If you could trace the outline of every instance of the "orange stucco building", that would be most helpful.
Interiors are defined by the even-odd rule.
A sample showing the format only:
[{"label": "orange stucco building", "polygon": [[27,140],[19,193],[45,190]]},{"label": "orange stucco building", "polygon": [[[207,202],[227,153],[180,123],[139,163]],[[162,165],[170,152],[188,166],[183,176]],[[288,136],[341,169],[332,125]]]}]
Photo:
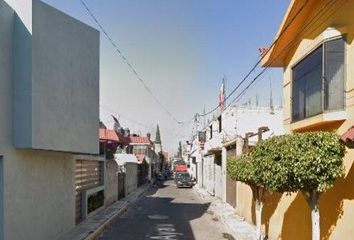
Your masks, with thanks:
[{"label": "orange stucco building", "polygon": [[[271,48],[262,55],[262,66],[267,67],[277,67],[282,68],[284,73],[283,86],[284,126],[288,133],[319,130],[334,131],[341,135],[347,132],[354,124],[354,45],[353,41],[354,33],[354,0],[292,0],[284,18]],[[348,145],[344,160],[345,170],[345,176],[337,181],[331,190],[321,195],[320,202],[320,215],[321,239],[354,239],[354,170],[353,166],[354,150]],[[263,219],[263,230],[269,239],[300,240],[311,239],[311,219],[310,210],[301,194],[283,195],[274,193],[268,200],[264,208]],[[255,222],[249,191],[244,187],[245,194],[243,196],[239,191],[240,200],[236,211],[245,217],[248,222]]]}]

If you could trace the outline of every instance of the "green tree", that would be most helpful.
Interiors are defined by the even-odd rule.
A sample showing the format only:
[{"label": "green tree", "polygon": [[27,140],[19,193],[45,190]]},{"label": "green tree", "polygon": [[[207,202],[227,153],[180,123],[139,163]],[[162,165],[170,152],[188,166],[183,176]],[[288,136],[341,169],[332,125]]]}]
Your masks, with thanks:
[{"label": "green tree", "polygon": [[256,219],[257,239],[260,240],[262,239],[261,224],[261,220],[262,212],[265,200],[266,188],[267,188],[262,180],[261,175],[257,174],[257,167],[254,160],[252,153],[242,155],[239,159],[234,158],[228,159],[227,164],[227,172],[231,179],[242,182],[250,186],[253,196],[253,200],[255,201],[256,211]]},{"label": "green tree", "polygon": [[342,159],[345,153],[345,147],[340,143],[338,134],[327,132],[309,132],[299,134],[278,136],[259,143],[250,154],[243,155],[239,160],[228,161],[228,174],[235,180],[241,181],[249,185],[252,189],[257,208],[257,229],[260,239],[260,220],[263,204],[265,200],[264,189],[273,192],[295,192],[300,191],[311,209],[312,231],[312,240],[320,240],[320,227],[319,198],[322,193],[333,187],[335,180],[343,176],[344,170]]},{"label": "green tree", "polygon": [[345,153],[345,148],[341,143],[338,135],[330,132],[308,132],[310,133],[297,134],[293,135],[289,144],[293,146],[287,151],[284,149],[280,150],[283,154],[281,160],[284,166],[291,166],[291,170],[289,173],[289,190],[293,191],[296,190],[301,192],[311,210],[312,232],[312,240],[320,240],[320,223],[319,200],[321,194],[333,187],[335,180],[343,176],[344,174],[343,157]]}]

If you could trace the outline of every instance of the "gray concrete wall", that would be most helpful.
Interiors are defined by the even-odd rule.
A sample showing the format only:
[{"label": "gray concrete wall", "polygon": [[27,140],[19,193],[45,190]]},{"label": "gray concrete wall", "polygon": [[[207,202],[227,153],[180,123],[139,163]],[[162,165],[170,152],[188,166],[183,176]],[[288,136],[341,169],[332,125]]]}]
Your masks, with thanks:
[{"label": "gray concrete wall", "polygon": [[125,192],[126,196],[130,193],[137,189],[137,164],[135,163],[127,163],[124,165],[126,169],[125,187]]},{"label": "gray concrete wall", "polygon": [[118,200],[118,165],[115,160],[106,160],[105,165],[106,169],[105,170],[105,205],[109,205],[113,203]]},{"label": "gray concrete wall", "polygon": [[17,150],[13,151],[9,150],[4,152],[5,182],[5,213],[4,217],[5,221],[5,239],[10,240],[40,240],[55,239],[75,226],[75,206],[74,177],[74,162],[70,154],[58,153],[45,151],[23,150]]},{"label": "gray concrete wall", "polygon": [[[0,110],[1,114],[0,121],[0,155],[3,159],[3,182],[0,181],[0,190],[3,190],[3,198],[0,191],[0,239],[2,234],[6,240],[42,240],[55,239],[75,226],[75,215],[74,162],[70,153],[63,153],[52,151],[28,150],[16,149],[13,144],[14,140],[13,129],[21,128],[21,123],[15,121],[14,115],[22,114],[29,121],[23,121],[22,124],[30,124],[33,128],[33,122],[25,116],[30,109],[21,109],[21,102],[25,101],[26,97],[30,97],[25,90],[20,88],[15,81],[28,81],[32,87],[37,87],[36,91],[30,90],[35,94],[40,94],[37,84],[32,84],[31,79],[25,78],[25,64],[28,59],[20,57],[29,49],[25,40],[29,33],[28,28],[9,6],[4,1],[0,0]],[[45,124],[38,119],[33,119],[44,125],[40,129],[38,125],[30,131],[32,135],[37,130],[36,137],[29,136],[23,143],[36,143],[36,147],[41,147],[53,150],[96,152],[93,142],[97,143],[98,152],[97,130],[98,125],[98,85],[91,83],[90,88],[97,88],[93,92],[97,91],[97,95],[93,95],[93,103],[86,99],[91,106],[89,111],[87,107],[81,110],[90,112],[93,108],[94,113],[68,112],[69,105],[75,105],[72,110],[79,107],[76,103],[69,99],[65,102],[59,102],[55,108],[59,110],[54,113],[44,107],[45,114],[56,116],[56,121]],[[61,119],[58,113],[71,114],[75,120],[73,126],[77,127],[78,117],[83,125],[87,124],[93,127],[85,137],[78,132],[77,136],[83,142],[79,143],[58,133],[60,124],[55,126]],[[83,28],[97,37],[93,41],[97,44],[97,48],[92,50],[96,55],[98,47],[98,35],[96,31],[82,24]],[[46,89],[48,94],[64,87],[48,80],[52,86]],[[74,28],[63,24],[59,26],[65,30],[67,34],[71,33],[75,35]],[[36,55],[36,58],[41,59],[48,57],[48,61],[52,61],[55,57],[52,52],[47,55]],[[75,131],[71,132],[71,121],[60,131],[75,135]],[[28,134],[27,125],[22,125],[22,131],[17,132],[21,138],[21,134]],[[34,108],[41,107],[38,98],[33,97]],[[51,17],[44,19],[46,14],[42,13],[41,20],[53,24]],[[44,137],[50,142],[45,145],[38,140],[39,137]],[[12,0],[13,3],[21,5],[27,1]],[[37,109],[35,113],[40,119],[43,113]],[[1,203],[2,199],[5,213],[1,216]],[[65,15],[56,16],[53,12],[54,19],[64,18]],[[51,141],[47,134],[47,130],[55,140]],[[37,11],[44,11],[48,7],[42,6]],[[77,47],[80,35],[76,35],[76,45]],[[24,69],[23,72],[16,72],[15,69]],[[58,143],[57,135],[64,144]],[[36,77],[40,74],[36,68],[31,68],[36,70]],[[20,107],[18,112],[15,112],[15,107]],[[45,79],[41,78],[42,83],[46,84]],[[76,81],[73,77],[69,81]],[[95,120],[91,118],[97,114]],[[93,138],[93,131],[97,135]],[[84,39],[89,37],[83,34]],[[81,84],[90,84],[85,81]],[[31,119],[34,113],[32,108]],[[47,40],[53,42],[54,38]],[[47,96],[43,101],[49,100]],[[62,119],[67,122],[67,117]],[[69,149],[68,144],[73,144]],[[64,23],[70,25],[70,21]],[[76,34],[82,34],[79,30]],[[57,40],[63,42],[63,38]],[[15,98],[15,93],[19,98]],[[97,122],[94,126],[93,121]]]},{"label": "gray concrete wall", "polygon": [[80,153],[89,153],[96,154],[99,150],[98,141],[99,107],[99,32],[92,28],[38,0],[33,0],[32,7],[32,34],[26,27],[20,18],[16,18],[14,45],[14,127],[14,142],[16,147],[20,148],[49,150]]}]

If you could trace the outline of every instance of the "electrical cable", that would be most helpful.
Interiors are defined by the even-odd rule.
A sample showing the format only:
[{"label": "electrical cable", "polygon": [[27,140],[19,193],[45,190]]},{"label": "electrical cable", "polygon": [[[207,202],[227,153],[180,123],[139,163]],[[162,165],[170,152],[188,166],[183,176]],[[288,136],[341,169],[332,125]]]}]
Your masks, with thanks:
[{"label": "electrical cable", "polygon": [[[267,54],[272,47],[278,42],[280,38],[287,30],[295,20],[297,16],[299,16],[309,1],[310,0],[306,0],[306,1],[302,6],[296,13],[290,21],[284,28],[280,33],[279,35],[273,42],[268,49],[261,57],[246,75],[234,89],[226,96],[225,101],[231,97],[240,87],[249,77],[255,70]],[[218,104],[216,107],[204,114],[200,114],[200,116],[205,116],[210,114],[219,108]]]},{"label": "electrical cable", "polygon": [[152,96],[155,101],[165,112],[168,115],[178,124],[183,124],[183,122],[182,121],[178,121],[174,116],[165,106],[155,95],[152,91],[150,87],[149,87],[138,73],[134,66],[129,62],[127,58],[123,53],[118,46],[113,40],[103,26],[98,20],[90,9],[87,5],[84,0],[79,0],[88,13],[103,33],[120,56],[123,60],[124,62],[130,69],[135,76],[143,86],[146,91]]}]

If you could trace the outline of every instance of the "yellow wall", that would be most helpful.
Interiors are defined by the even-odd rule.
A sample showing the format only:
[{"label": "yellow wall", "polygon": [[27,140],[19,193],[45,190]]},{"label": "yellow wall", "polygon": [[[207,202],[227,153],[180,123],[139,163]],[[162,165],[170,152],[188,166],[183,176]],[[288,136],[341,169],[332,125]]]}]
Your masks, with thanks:
[{"label": "yellow wall", "polygon": [[[346,34],[347,40],[346,63],[346,118],[341,121],[331,122],[323,124],[321,117],[301,121],[302,128],[295,130],[297,131],[326,130],[335,131],[339,134],[343,133],[354,124],[354,45],[353,41],[354,35],[354,1],[348,0],[316,0],[311,7],[317,14],[326,3],[331,2],[321,16],[317,15],[318,20],[310,25],[306,31],[301,32],[298,36],[299,41],[287,47],[289,51],[287,54],[284,70],[283,92],[284,106],[284,120],[285,128],[289,134],[294,131],[294,124],[291,123],[291,77],[292,73],[291,68],[300,60],[319,45],[324,38],[323,33],[328,27],[334,28],[343,34]],[[344,159],[345,168],[346,173],[344,178],[337,181],[334,188],[322,195],[320,199],[320,211],[321,217],[320,222],[322,239],[341,240],[354,239],[354,167],[352,167],[354,158],[354,149],[347,149],[347,153]],[[276,194],[269,197],[264,209],[263,220],[263,229],[270,239],[295,240],[304,240],[311,239],[311,223],[310,210],[300,193],[289,196],[285,195],[281,196]],[[254,223],[255,220],[252,203],[252,194],[247,186],[238,184],[238,198],[236,212],[245,217],[248,222]],[[305,126],[312,124],[317,121],[317,125],[310,127]],[[312,19],[314,15],[310,15],[308,19]]]}]

